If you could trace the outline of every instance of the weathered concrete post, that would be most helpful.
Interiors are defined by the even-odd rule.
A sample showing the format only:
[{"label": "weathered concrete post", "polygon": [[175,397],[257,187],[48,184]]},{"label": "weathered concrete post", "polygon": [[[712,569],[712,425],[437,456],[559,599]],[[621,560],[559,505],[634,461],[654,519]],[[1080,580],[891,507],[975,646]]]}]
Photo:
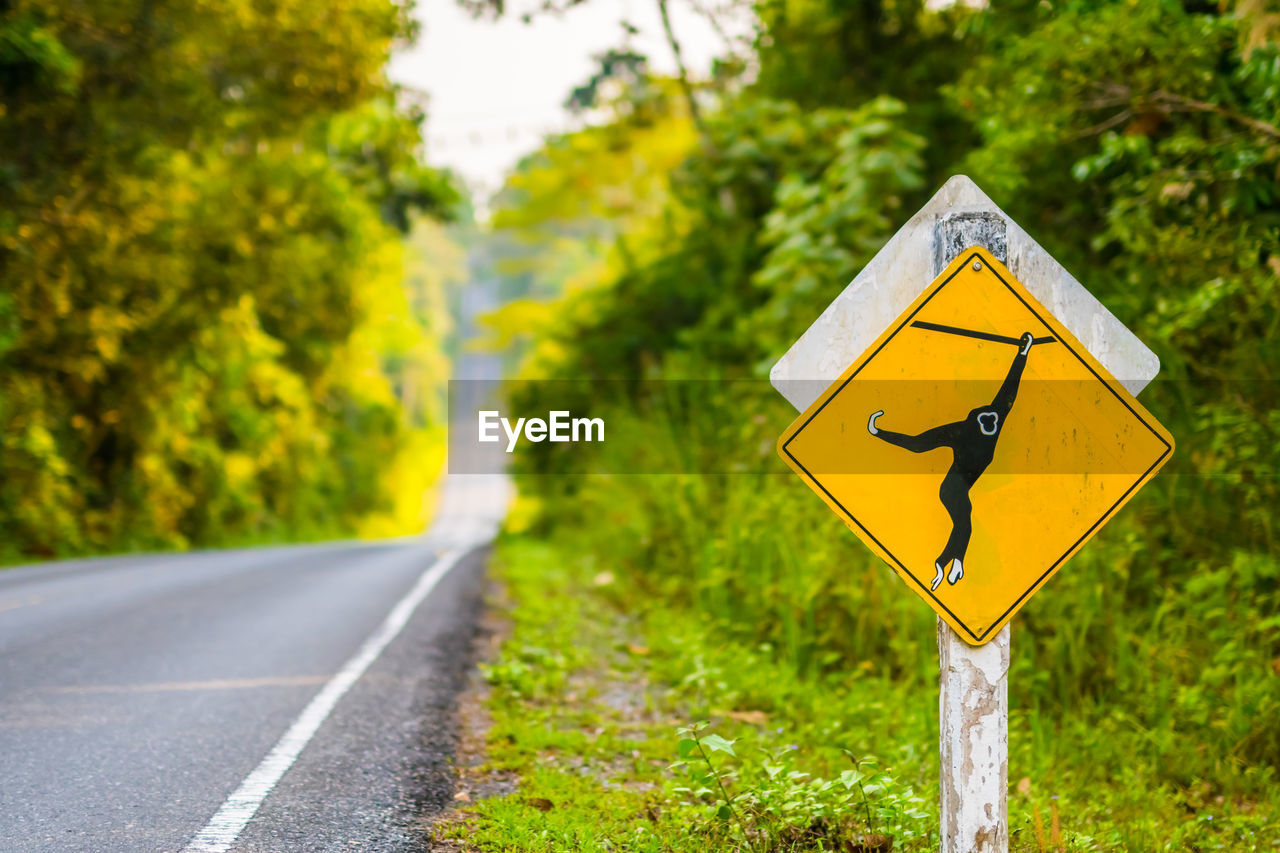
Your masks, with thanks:
[{"label": "weathered concrete post", "polygon": [[[1007,853],[1009,844],[1007,803],[1008,755],[1008,672],[1010,657],[1010,629],[1006,625],[990,643],[976,647],[967,644],[939,617],[936,627],[940,666],[941,853]],[[1007,263],[1006,221],[996,213],[981,212],[945,214],[936,225],[934,240],[933,275],[937,275],[965,248],[982,246],[1003,263]]]}]

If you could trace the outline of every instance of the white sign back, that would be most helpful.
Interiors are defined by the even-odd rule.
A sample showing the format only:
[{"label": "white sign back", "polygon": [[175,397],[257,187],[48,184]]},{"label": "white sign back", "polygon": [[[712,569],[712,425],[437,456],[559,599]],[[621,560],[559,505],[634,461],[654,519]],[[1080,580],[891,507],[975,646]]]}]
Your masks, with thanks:
[{"label": "white sign back", "polygon": [[801,412],[810,406],[926,288],[936,275],[934,233],[941,218],[974,214],[996,214],[1006,222],[1007,267],[1130,393],[1137,395],[1158,373],[1160,359],[966,176],[953,176],[888,242],[771,369],[770,381]]}]

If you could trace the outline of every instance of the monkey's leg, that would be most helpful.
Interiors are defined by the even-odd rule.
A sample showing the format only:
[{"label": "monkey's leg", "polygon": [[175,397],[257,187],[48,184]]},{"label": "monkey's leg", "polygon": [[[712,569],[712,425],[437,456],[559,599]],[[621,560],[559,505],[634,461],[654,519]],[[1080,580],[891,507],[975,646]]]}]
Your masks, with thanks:
[{"label": "monkey's leg", "polygon": [[940,499],[951,519],[953,528],[949,538],[935,565],[937,572],[933,584],[933,590],[940,584],[945,570],[954,561],[955,565],[947,576],[948,583],[955,584],[963,577],[963,560],[971,537],[972,529],[971,515],[972,505],[969,496],[969,484],[954,466],[943,479],[939,494]]}]

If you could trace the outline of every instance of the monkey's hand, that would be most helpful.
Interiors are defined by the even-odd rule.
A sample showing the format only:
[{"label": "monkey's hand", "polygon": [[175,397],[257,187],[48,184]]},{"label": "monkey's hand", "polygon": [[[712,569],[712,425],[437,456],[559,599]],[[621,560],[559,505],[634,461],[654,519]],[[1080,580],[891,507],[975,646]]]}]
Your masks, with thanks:
[{"label": "monkey's hand", "polygon": [[881,410],[874,413],[870,416],[868,423],[868,431],[873,435],[878,435],[878,430],[876,426],[876,422],[877,418],[883,415],[885,411]]}]

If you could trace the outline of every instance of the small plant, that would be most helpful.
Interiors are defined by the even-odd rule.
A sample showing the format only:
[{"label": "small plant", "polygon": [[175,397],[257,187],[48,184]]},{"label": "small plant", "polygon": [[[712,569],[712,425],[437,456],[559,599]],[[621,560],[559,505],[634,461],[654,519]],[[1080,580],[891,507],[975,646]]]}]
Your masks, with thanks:
[{"label": "small plant", "polygon": [[[927,819],[922,800],[910,789],[879,768],[878,760],[870,757],[857,758],[846,752],[854,766],[831,779],[816,777],[794,766],[798,748],[792,745],[772,752],[762,751],[759,763],[742,760],[734,751],[734,742],[707,731],[709,724],[702,722],[680,729],[679,760],[671,767],[687,771],[691,784],[675,790],[699,801],[711,801],[711,819],[738,828],[746,849],[766,851],[838,850],[847,853],[886,853],[892,849],[896,838],[907,840],[920,834],[919,825]],[[712,761],[715,751],[741,762],[736,772]],[[736,794],[729,789],[744,778],[752,780]]]},{"label": "small plant", "polygon": [[505,650],[499,660],[491,664],[480,663],[479,668],[482,676],[492,685],[513,696],[536,698],[551,694],[563,684],[571,665],[564,654],[529,645]]},{"label": "small plant", "polygon": [[[707,720],[679,729],[681,739],[678,744],[679,761],[671,765],[673,769],[680,768],[687,770],[694,787],[678,788],[676,792],[690,794],[698,799],[709,796],[719,797],[715,815],[723,821],[734,820],[748,838],[751,834],[747,824],[734,805],[734,797],[729,792],[725,784],[726,775],[716,767],[711,758],[711,752],[719,752],[735,757],[733,742],[713,733],[705,732],[710,725]],[[716,788],[710,787],[713,782]]]}]

